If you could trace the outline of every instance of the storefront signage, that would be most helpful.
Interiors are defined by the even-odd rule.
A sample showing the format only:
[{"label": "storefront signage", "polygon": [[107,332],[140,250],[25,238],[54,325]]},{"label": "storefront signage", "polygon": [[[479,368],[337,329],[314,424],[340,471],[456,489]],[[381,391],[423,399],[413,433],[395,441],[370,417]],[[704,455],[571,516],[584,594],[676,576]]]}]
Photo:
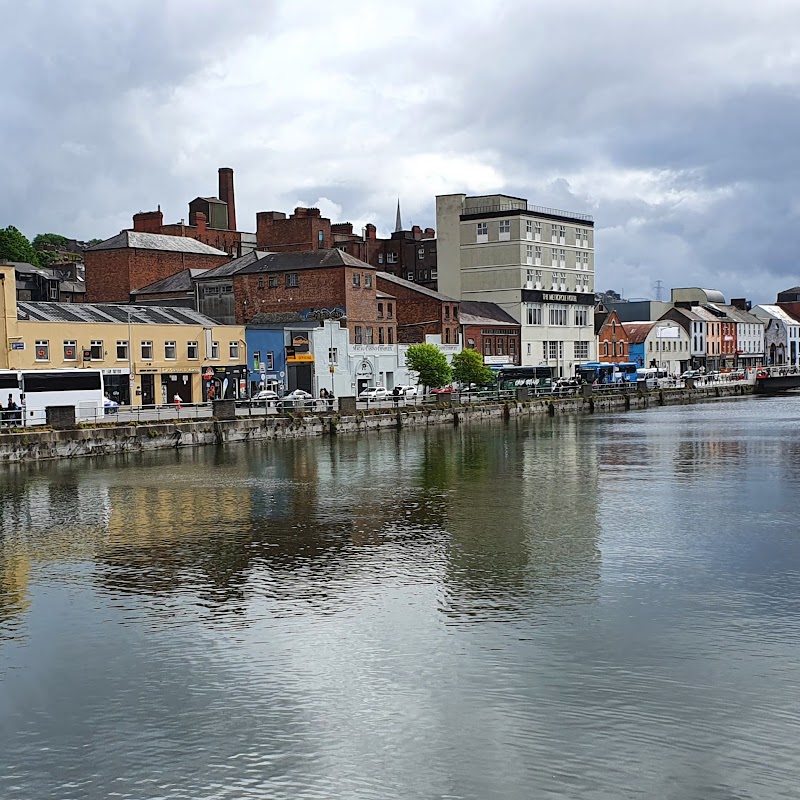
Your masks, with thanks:
[{"label": "storefront signage", "polygon": [[127,368],[102,368],[101,372],[105,375],[118,375],[129,374],[130,370]]},{"label": "storefront signage", "polygon": [[292,339],[292,344],[295,348],[299,347],[308,346],[309,342],[308,338],[301,336],[297,336]]},{"label": "storefront signage", "polygon": [[314,358],[313,354],[309,353],[294,353],[296,354],[287,357],[287,363],[303,363],[314,362]]},{"label": "storefront signage", "polygon": [[589,293],[558,293],[535,290],[523,289],[521,293],[523,302],[540,302],[580,304],[581,305],[594,305],[594,295]]},{"label": "storefront signage", "polygon": [[369,378],[373,376],[373,368],[370,362],[365,359],[360,362],[358,366],[355,374],[359,377]]},{"label": "storefront signage", "polygon": [[17,350],[15,351],[25,350],[25,342],[12,342],[11,345],[11,350]]}]

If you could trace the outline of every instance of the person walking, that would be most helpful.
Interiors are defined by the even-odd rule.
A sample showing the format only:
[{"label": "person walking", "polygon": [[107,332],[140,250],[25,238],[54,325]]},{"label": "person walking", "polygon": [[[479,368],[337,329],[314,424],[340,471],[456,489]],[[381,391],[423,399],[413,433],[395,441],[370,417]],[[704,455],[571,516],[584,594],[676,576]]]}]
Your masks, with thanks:
[{"label": "person walking", "polygon": [[182,399],[178,393],[176,392],[173,399],[175,405],[178,411],[182,411]]}]

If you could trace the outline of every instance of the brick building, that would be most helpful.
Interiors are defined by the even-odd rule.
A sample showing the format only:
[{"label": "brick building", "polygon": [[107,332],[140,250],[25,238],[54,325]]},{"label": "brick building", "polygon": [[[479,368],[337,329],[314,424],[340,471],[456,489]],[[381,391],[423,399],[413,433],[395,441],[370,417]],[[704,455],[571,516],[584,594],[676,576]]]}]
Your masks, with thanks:
[{"label": "brick building", "polygon": [[274,252],[292,252],[336,248],[360,260],[386,272],[433,289],[437,283],[437,259],[435,229],[414,226],[409,230],[403,230],[401,226],[387,238],[378,238],[376,226],[369,222],[360,233],[354,232],[352,223],[333,223],[316,208],[297,207],[290,216],[274,211],[257,213],[257,245],[259,249]]},{"label": "brick building", "polygon": [[521,326],[517,321],[495,303],[472,301],[461,301],[458,314],[461,326],[463,346],[481,353],[486,365],[514,366],[520,364]]},{"label": "brick building", "polygon": [[140,212],[133,216],[133,231],[139,232],[191,238],[223,251],[233,259],[256,249],[256,234],[236,230],[236,215],[233,170],[225,167],[219,169],[219,197],[197,197],[189,203],[189,225],[182,220],[178,223],[165,225],[160,207],[156,211]]},{"label": "brick building", "polygon": [[377,273],[378,289],[397,298],[396,310],[399,341],[405,343],[425,342],[427,336],[439,337],[440,344],[457,345],[460,339],[459,302],[450,297],[382,271]]},{"label": "brick building", "polygon": [[595,325],[596,329],[598,361],[604,363],[611,363],[626,362],[630,360],[630,345],[625,326],[621,322],[616,311],[601,311],[595,310]]},{"label": "brick building", "polygon": [[337,319],[349,333],[349,341],[354,344],[395,344],[398,340],[393,292],[379,291],[374,268],[337,249],[299,252],[269,253],[256,252],[196,276],[200,310],[215,319],[242,324],[291,323],[305,321],[318,325],[325,319]]},{"label": "brick building", "polygon": [[123,231],[115,236],[85,250],[85,272],[87,300],[91,302],[127,302],[132,291],[187,269],[199,269],[216,267],[230,260],[227,253],[192,238],[133,231]]}]

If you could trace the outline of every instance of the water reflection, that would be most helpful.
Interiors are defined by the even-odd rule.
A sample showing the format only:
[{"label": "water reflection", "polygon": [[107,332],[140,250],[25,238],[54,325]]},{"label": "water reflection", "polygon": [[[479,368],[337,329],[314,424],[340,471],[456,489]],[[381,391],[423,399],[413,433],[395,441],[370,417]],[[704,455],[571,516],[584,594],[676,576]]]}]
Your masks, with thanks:
[{"label": "water reflection", "polygon": [[800,479],[797,406],[780,400],[767,418],[760,403],[723,404],[594,418],[538,420],[147,454],[7,469],[0,488],[0,797],[17,797],[311,798],[472,797],[791,797],[800,765],[791,734],[800,720],[792,666],[800,654],[800,550],[793,507]]}]

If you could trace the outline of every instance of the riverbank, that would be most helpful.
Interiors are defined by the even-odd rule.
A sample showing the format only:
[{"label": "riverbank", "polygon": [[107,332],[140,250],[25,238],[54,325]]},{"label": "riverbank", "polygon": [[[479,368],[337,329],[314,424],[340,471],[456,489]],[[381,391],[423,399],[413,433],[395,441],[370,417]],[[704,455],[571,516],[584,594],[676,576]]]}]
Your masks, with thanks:
[{"label": "riverbank", "polygon": [[460,404],[444,404],[429,408],[377,409],[373,411],[359,411],[352,415],[326,414],[275,416],[229,420],[212,419],[189,422],[166,422],[123,425],[111,424],[78,427],[66,430],[33,429],[22,432],[0,434],[0,463],[15,463],[174,448],[253,441],[309,437],[423,426],[468,424],[490,419],[547,415],[609,413],[744,397],[754,393],[751,385],[742,384],[695,389],[675,389],[647,393],[611,394],[590,397],[538,398],[520,402]]}]

